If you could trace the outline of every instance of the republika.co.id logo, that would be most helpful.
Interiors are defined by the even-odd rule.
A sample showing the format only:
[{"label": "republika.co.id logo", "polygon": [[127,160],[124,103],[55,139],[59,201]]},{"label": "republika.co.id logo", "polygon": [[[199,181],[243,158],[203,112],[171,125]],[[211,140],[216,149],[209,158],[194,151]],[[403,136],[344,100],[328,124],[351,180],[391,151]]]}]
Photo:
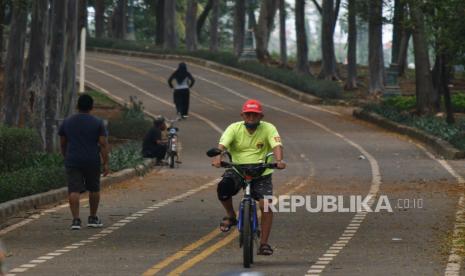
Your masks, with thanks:
[{"label": "republika.co.id logo", "polygon": [[393,209],[400,209],[423,208],[423,199],[398,199],[391,202],[387,195],[381,195],[376,198],[371,195],[366,196],[356,195],[345,196],[341,195],[318,195],[314,196],[290,195],[283,195],[281,196],[264,196],[264,212],[270,212],[268,211],[284,213],[295,212],[300,208],[305,208],[305,210],[311,213],[317,213],[321,212],[326,213],[338,212],[343,213],[374,212],[393,212]]}]

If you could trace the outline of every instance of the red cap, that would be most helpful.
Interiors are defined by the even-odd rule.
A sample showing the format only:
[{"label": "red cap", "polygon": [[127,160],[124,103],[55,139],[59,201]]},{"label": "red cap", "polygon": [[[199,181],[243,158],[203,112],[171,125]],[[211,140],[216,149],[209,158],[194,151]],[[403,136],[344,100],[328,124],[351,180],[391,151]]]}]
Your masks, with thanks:
[{"label": "red cap", "polygon": [[252,99],[248,99],[244,104],[242,108],[242,111],[243,113],[247,112],[262,113],[262,106],[260,102],[256,100]]}]

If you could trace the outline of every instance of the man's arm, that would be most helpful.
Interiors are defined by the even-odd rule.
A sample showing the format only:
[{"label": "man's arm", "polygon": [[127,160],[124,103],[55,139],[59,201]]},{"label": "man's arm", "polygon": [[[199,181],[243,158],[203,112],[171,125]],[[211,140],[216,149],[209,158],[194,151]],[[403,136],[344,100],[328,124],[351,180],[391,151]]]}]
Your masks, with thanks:
[{"label": "man's arm", "polygon": [[65,136],[60,136],[60,147],[62,156],[64,157],[66,156],[67,140]]},{"label": "man's arm", "polygon": [[100,146],[100,153],[103,163],[103,176],[105,176],[109,174],[109,165],[108,146],[107,137],[105,136],[99,136],[99,140],[98,142]]},{"label": "man's arm", "polygon": [[286,164],[283,159],[283,150],[281,145],[277,145],[279,146],[274,147],[273,150],[275,160],[276,160],[278,170],[279,169],[284,169],[286,168]]},{"label": "man's arm", "polygon": [[[212,159],[212,166],[219,168],[221,167],[222,155],[221,153],[220,155],[216,156]],[[226,150],[225,149],[224,145],[220,144],[219,143],[218,148],[222,151]]]}]

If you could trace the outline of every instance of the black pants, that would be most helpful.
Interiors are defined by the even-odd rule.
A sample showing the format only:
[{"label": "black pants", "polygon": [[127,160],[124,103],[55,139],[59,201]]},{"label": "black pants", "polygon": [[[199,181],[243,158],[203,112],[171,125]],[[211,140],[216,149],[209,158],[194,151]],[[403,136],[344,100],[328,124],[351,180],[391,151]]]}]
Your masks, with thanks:
[{"label": "black pants", "polygon": [[145,149],[142,154],[144,158],[156,158],[157,160],[158,161],[164,159],[165,155],[166,155],[167,147],[166,145],[157,145],[150,149]]},{"label": "black pants", "polygon": [[174,90],[174,94],[173,95],[174,101],[176,108],[177,113],[178,113],[183,116],[188,115],[189,105],[190,92],[189,89],[180,89],[178,90]]}]

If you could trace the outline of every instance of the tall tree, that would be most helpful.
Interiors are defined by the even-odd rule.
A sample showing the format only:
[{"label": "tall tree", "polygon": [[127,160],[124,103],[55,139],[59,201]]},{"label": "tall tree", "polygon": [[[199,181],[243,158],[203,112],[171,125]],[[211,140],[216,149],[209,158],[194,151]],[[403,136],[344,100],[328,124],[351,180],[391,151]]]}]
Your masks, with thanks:
[{"label": "tall tree", "polygon": [[382,0],[370,0],[369,3],[369,93],[379,93],[384,91],[384,58],[382,42]]},{"label": "tall tree", "polygon": [[79,0],[79,12],[78,27],[77,25],[78,30],[81,30],[82,28],[86,28],[86,30],[88,29],[87,24],[88,13],[87,10],[87,0]]},{"label": "tall tree", "polygon": [[[0,53],[3,53],[3,41],[4,27],[3,23],[5,18],[5,6],[6,8],[5,0],[0,0]],[[3,55],[0,54],[0,65],[3,64]]]},{"label": "tall tree", "polygon": [[166,49],[173,49],[177,48],[177,44],[176,21],[176,1],[166,1],[164,7],[164,28],[165,26],[164,33],[164,43],[163,48]]},{"label": "tall tree", "polygon": [[234,11],[233,34],[233,41],[234,53],[236,56],[240,56],[244,47],[245,31],[245,21],[246,11],[245,0],[238,0],[235,2]]},{"label": "tall tree", "polygon": [[259,18],[258,23],[255,29],[256,47],[257,58],[261,61],[264,61],[270,58],[269,54],[268,49],[269,38],[278,6],[278,0],[262,0],[261,3]]},{"label": "tall tree", "polygon": [[64,56],[64,64],[62,85],[61,94],[61,102],[60,119],[69,116],[73,112],[76,100],[77,93],[76,92],[76,60],[78,36],[77,28],[78,22],[78,6],[77,0],[68,0],[66,27],[66,40]]},{"label": "tall tree", "polygon": [[196,21],[197,13],[197,0],[188,0],[188,4],[186,14],[186,18],[185,22],[186,28],[186,48],[190,51],[198,50],[197,49],[197,42],[196,27],[197,19]]},{"label": "tall tree", "polygon": [[201,14],[200,15],[197,20],[197,37],[200,42],[203,41],[202,32],[203,27],[211,9],[212,9],[213,1],[214,0],[208,0]]},{"label": "tall tree", "polygon": [[394,12],[393,23],[392,44],[391,59],[391,63],[397,63],[399,56],[400,49],[402,36],[404,31],[404,13],[405,7],[404,9],[405,4],[403,0],[395,0],[394,3]]},{"label": "tall tree", "polygon": [[306,75],[311,75],[309,68],[308,59],[308,51],[307,38],[305,30],[305,0],[295,0],[295,23],[297,42],[297,57],[295,69],[299,74]]},{"label": "tall tree", "polygon": [[48,77],[46,87],[45,114],[46,118],[45,145],[47,152],[53,152],[57,147],[57,125],[58,115],[61,109],[61,94],[64,63],[63,63],[66,34],[66,22],[68,6],[68,0],[53,0],[53,4],[51,52],[48,69]]},{"label": "tall tree", "polygon": [[117,5],[114,10],[112,17],[113,37],[119,39],[124,39],[126,35],[127,29],[127,7],[128,5],[127,0],[117,0]]},{"label": "tall tree", "polygon": [[409,42],[411,35],[412,32],[410,27],[406,28],[404,28],[400,42],[399,51],[397,61],[398,66],[399,70],[399,76],[405,75],[404,74],[407,67],[408,52]]},{"label": "tall tree", "polygon": [[26,67],[25,78],[25,100],[26,109],[25,110],[25,122],[26,126],[34,128],[42,139],[43,145],[45,141],[45,93],[44,89],[45,79],[45,55],[47,39],[48,25],[48,8],[49,0],[37,0],[33,2],[32,9],[31,35],[28,58]]},{"label": "tall tree", "polygon": [[164,19],[165,0],[156,0],[155,9],[156,24],[155,43],[156,45],[161,46],[164,44],[164,32],[165,28]]},{"label": "tall tree", "polygon": [[413,27],[413,33],[412,31],[414,49],[415,63],[416,91],[417,111],[419,114],[430,113],[434,111],[434,103],[431,97],[433,93],[432,77],[431,75],[429,58],[428,53],[428,46],[426,38],[424,15],[418,3],[414,0],[408,2],[409,4],[409,9]]},{"label": "tall tree", "polygon": [[18,126],[20,116],[22,99],[21,87],[22,79],[22,74],[27,21],[27,0],[15,0],[12,2],[13,8],[13,12],[10,33],[9,37],[8,52],[6,59],[4,81],[4,92],[2,102],[2,116],[1,120],[8,126]]},{"label": "tall tree", "polygon": [[286,67],[287,65],[287,50],[286,29],[286,17],[287,17],[285,4],[285,0],[279,0],[279,11],[280,31],[280,57],[282,66]]},{"label": "tall tree", "polygon": [[336,64],[334,48],[334,40],[335,20],[335,16],[336,12],[334,9],[334,4],[333,0],[324,0],[322,6],[322,24],[321,35],[322,43],[321,47],[322,51],[322,66],[321,71],[319,77],[325,79],[330,80],[334,80],[339,79],[337,71]]},{"label": "tall tree", "polygon": [[349,90],[357,88],[357,58],[356,60],[357,54],[357,37],[356,14],[356,5],[355,0],[348,0],[348,40],[347,61],[348,59],[347,71],[348,73],[345,85],[345,89]]},{"label": "tall tree", "polygon": [[219,0],[213,0],[212,5],[212,12],[210,20],[210,44],[209,49],[212,51],[216,52],[218,49],[219,39],[218,34],[219,14],[220,4]]},{"label": "tall tree", "polygon": [[103,0],[96,0],[95,5],[95,33],[97,38],[102,38],[104,35],[104,23],[105,1]]}]

